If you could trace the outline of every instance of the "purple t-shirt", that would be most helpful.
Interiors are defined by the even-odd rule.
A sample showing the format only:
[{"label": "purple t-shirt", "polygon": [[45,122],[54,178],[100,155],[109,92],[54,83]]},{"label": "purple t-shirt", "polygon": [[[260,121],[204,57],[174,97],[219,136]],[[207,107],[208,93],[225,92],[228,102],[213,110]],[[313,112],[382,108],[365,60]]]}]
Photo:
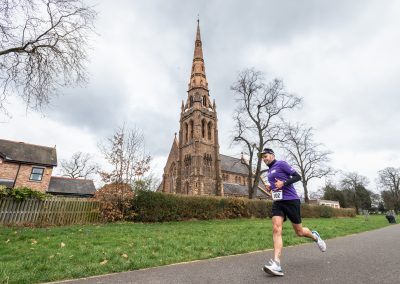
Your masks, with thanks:
[{"label": "purple t-shirt", "polygon": [[[287,162],[278,160],[275,160],[275,161],[272,165],[268,170],[268,181],[271,186],[271,188],[274,192],[276,190],[276,186],[275,185],[276,179],[280,180],[284,182],[290,178],[296,172]],[[299,199],[299,198],[293,185],[292,183],[291,185],[285,186],[282,187],[283,193],[283,199],[281,200],[292,200]]]}]

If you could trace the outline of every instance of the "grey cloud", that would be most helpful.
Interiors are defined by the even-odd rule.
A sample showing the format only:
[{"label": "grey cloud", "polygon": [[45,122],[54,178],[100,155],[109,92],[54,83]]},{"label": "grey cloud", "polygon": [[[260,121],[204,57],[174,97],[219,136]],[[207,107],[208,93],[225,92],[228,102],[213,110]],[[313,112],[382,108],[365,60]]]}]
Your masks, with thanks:
[{"label": "grey cloud", "polygon": [[94,87],[90,87],[82,89],[74,89],[66,91],[64,95],[53,101],[47,113],[48,116],[55,120],[64,122],[62,123],[77,126],[90,131],[99,135],[106,133],[110,127],[115,127],[115,125],[119,123],[121,114],[125,111],[126,107],[124,94],[119,90],[118,86],[113,85],[112,82],[105,82],[105,84]]},{"label": "grey cloud", "polygon": [[[181,100],[186,100],[195,38],[197,16],[199,13],[206,72],[210,89],[211,99],[216,101],[219,120],[219,129],[221,144],[221,153],[230,153],[230,136],[235,101],[230,87],[236,79],[239,71],[245,68],[255,67],[266,73],[267,80],[280,75],[290,91],[305,98],[304,109],[290,116],[316,128],[318,142],[326,143],[340,158],[347,151],[359,152],[383,149],[395,152],[400,150],[397,142],[400,138],[398,109],[400,105],[398,79],[400,73],[396,52],[393,47],[399,46],[398,17],[393,16],[400,9],[396,1],[386,1],[385,5],[376,1],[316,1],[215,0],[163,1],[155,0],[137,1],[125,1],[92,0],[98,2],[99,16],[97,28],[100,35],[91,53],[91,78],[88,87],[65,90],[65,95],[55,99],[47,112],[47,116],[65,125],[70,125],[101,137],[109,136],[115,127],[124,121],[143,130],[147,148],[153,156],[167,156],[175,133],[179,131],[179,116]],[[254,48],[260,48],[258,55],[268,57],[270,49],[279,53],[281,61],[255,57]],[[308,50],[298,52],[299,42],[306,41],[305,50],[308,46],[308,40],[315,40]],[[370,44],[376,44],[376,53],[370,53]],[[318,50],[326,48],[331,37],[333,41],[327,50]],[[381,38],[386,33],[393,33]]]}]

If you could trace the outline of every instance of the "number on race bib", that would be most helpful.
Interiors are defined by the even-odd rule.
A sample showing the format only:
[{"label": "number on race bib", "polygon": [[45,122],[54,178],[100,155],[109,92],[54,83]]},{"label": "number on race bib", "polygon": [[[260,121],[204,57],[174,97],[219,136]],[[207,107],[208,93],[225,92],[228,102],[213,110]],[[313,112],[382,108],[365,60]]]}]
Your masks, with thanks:
[{"label": "number on race bib", "polygon": [[272,191],[272,196],[273,200],[282,200],[283,196],[282,191],[274,191],[273,193]]}]

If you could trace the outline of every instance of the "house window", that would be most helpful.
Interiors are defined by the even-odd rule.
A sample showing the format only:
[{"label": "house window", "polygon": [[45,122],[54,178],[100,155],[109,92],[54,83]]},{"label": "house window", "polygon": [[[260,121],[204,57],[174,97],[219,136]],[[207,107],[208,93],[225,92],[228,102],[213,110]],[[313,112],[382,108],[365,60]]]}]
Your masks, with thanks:
[{"label": "house window", "polygon": [[44,170],[44,168],[34,167],[32,167],[32,171],[30,176],[30,180],[39,181],[41,181],[43,176]]}]

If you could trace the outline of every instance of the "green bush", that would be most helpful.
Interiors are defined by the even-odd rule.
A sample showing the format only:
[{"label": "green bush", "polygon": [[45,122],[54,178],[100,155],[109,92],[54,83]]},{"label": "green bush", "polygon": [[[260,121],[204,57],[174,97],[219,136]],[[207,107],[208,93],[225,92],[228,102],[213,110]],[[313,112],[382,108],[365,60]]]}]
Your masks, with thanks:
[{"label": "green bush", "polygon": [[[248,218],[262,218],[271,217],[272,202],[263,200],[251,200],[243,198],[231,198],[177,195],[164,193],[138,190],[132,202],[132,208],[134,212],[134,220],[141,222],[155,222],[176,221],[196,219],[204,220],[217,219]],[[355,212],[351,209],[336,209],[325,206],[302,204],[302,217],[320,218],[321,217],[327,218],[334,217],[355,217]]]},{"label": "green bush", "polygon": [[333,208],[328,206],[319,206],[320,210],[320,217],[325,218],[329,218],[333,217]]},{"label": "green bush", "polygon": [[31,188],[25,186],[23,187],[19,187],[11,189],[4,186],[0,186],[0,198],[4,198],[11,197],[15,199],[15,200],[22,201],[26,199],[31,198],[40,200],[44,200],[48,195],[39,191],[32,190]]},{"label": "green bush", "polygon": [[9,192],[11,189],[6,187],[5,185],[0,185],[0,199],[3,198],[7,197],[9,196]]},{"label": "green bush", "polygon": [[356,216],[356,212],[354,208],[342,208],[338,209],[334,208],[333,211],[334,217],[354,217]]},{"label": "green bush", "polygon": [[320,206],[312,204],[313,205],[307,204],[302,204],[301,207],[301,213],[303,218],[318,218],[323,217],[321,218],[342,217],[354,217],[356,216],[355,211],[355,209],[351,208],[333,208],[328,206],[320,205]]}]

